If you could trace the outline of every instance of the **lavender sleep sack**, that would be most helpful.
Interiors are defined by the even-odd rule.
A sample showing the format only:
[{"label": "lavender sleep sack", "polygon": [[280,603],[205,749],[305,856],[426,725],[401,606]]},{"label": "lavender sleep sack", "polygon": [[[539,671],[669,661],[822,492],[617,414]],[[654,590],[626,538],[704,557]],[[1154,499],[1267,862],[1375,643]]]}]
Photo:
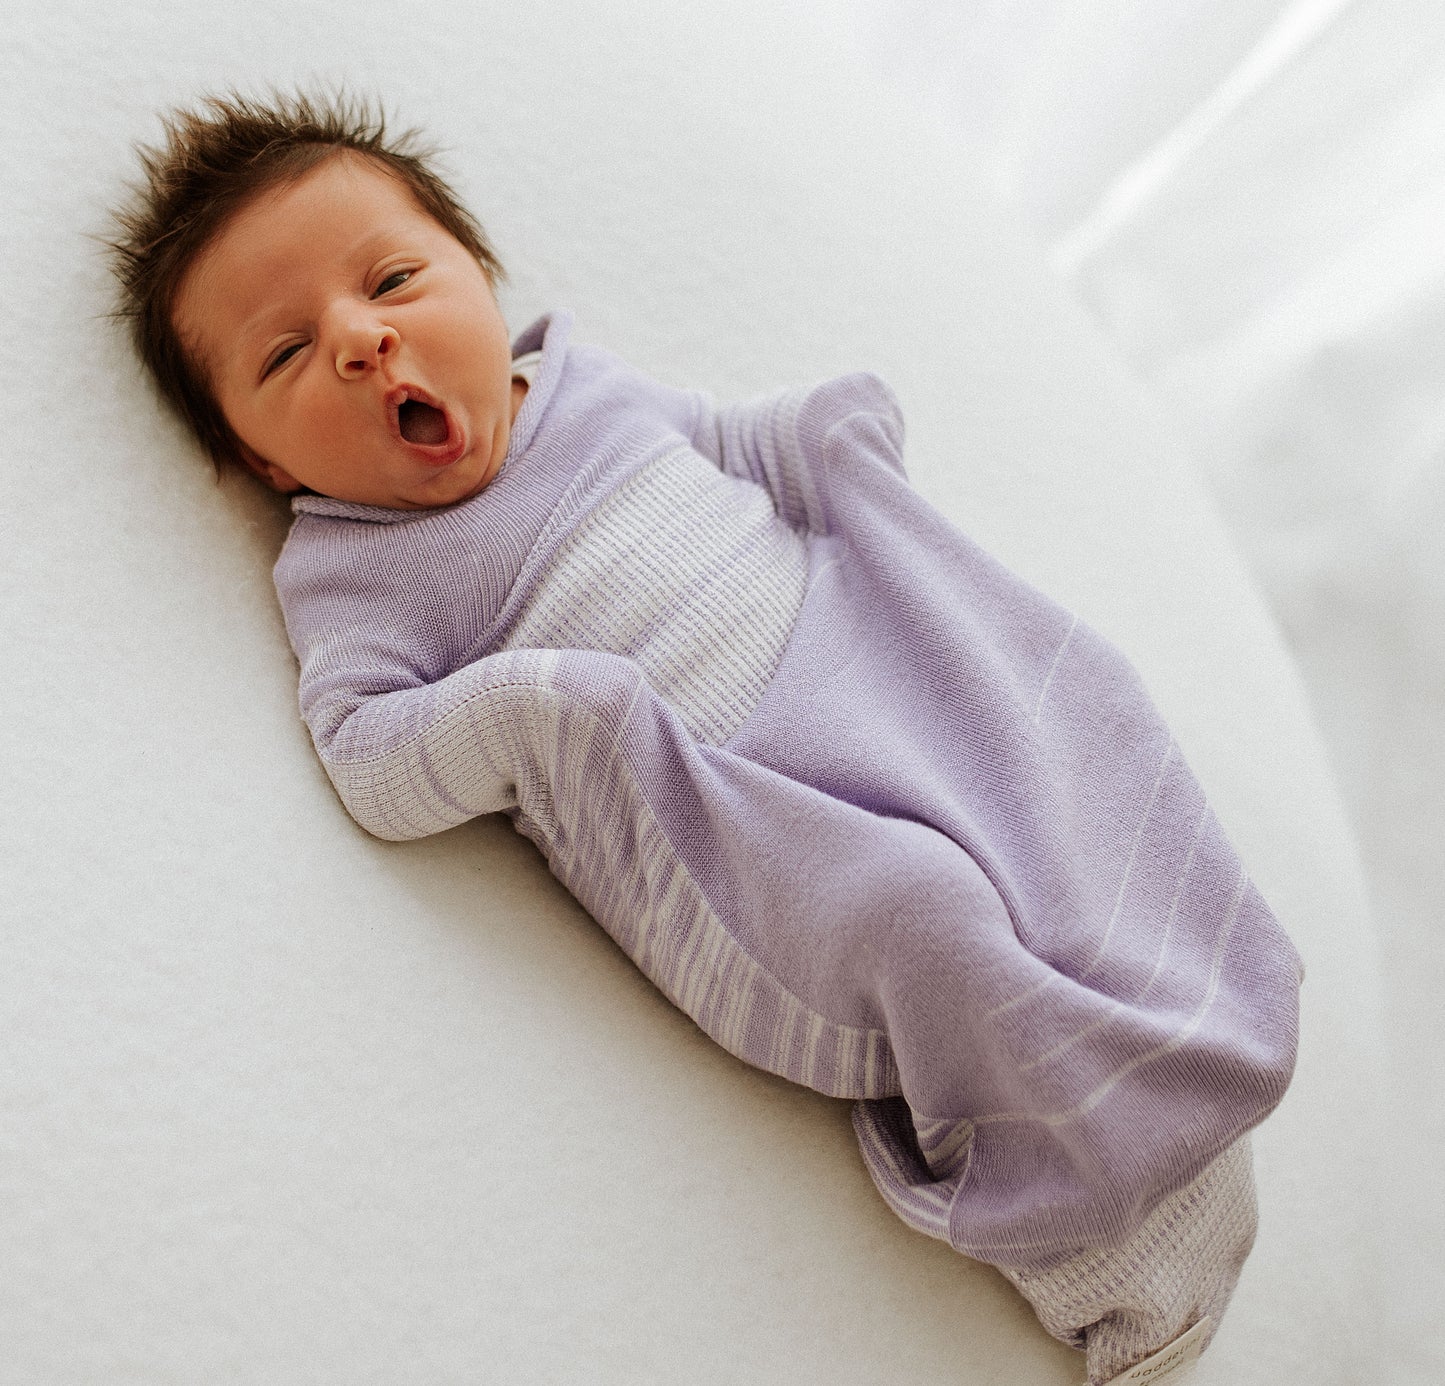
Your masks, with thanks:
[{"label": "lavender sleep sack", "polygon": [[883,383],[862,374],[735,408],[657,384],[601,350],[568,344],[569,317],[554,313],[519,337],[516,351],[543,350],[499,477],[469,502],[418,513],[304,496],[274,576],[301,669],[301,707],[333,784],[361,826],[386,839],[419,838],[485,812],[505,811],[570,890],[658,986],[735,1056],[833,1096],[852,1099],[863,1155],[883,1195],[907,1222],[1008,1273],[1054,1334],[1088,1350],[1090,1380],[1103,1381],[1224,1308],[1255,1230],[1246,1133],[1280,1101],[1292,1069],[1297,1028],[1298,957],[1249,879],[1130,665],[1097,634],[983,553],[906,485],[898,407]]}]

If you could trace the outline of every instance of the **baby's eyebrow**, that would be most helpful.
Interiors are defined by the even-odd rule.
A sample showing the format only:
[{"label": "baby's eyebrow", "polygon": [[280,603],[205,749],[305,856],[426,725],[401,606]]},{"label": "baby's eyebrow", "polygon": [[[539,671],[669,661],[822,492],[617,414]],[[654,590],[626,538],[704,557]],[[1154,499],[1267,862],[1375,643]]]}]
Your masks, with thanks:
[{"label": "baby's eyebrow", "polygon": [[267,305],[242,323],[232,339],[225,354],[228,359],[249,369],[260,364],[251,359],[259,355],[266,339],[275,333],[265,330],[265,318],[275,315],[275,305]]},{"label": "baby's eyebrow", "polygon": [[[362,233],[339,257],[340,264],[348,271],[360,271],[384,249],[401,241],[401,233],[396,227],[382,226]],[[234,351],[249,353],[253,341],[258,345],[269,335],[267,319],[286,316],[287,310],[284,302],[271,296],[249,317],[240,325],[235,337]]]}]

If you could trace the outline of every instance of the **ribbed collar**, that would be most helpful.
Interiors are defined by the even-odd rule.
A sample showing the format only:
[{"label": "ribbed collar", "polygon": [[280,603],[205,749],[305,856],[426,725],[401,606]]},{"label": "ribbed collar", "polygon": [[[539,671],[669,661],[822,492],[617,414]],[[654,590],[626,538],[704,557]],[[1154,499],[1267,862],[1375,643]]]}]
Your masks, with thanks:
[{"label": "ribbed collar", "polygon": [[[506,456],[491,484],[495,482],[530,445],[542,416],[561,376],[573,318],[569,311],[559,310],[541,316],[518,335],[512,343],[512,358],[540,349],[542,356],[535,377],[512,424]],[[342,518],[373,523],[394,523],[453,508],[449,506],[425,510],[391,508],[340,500],[312,493],[303,493],[292,498],[292,513]],[[475,496],[457,503],[458,507],[470,504],[486,494],[486,488]]]}]

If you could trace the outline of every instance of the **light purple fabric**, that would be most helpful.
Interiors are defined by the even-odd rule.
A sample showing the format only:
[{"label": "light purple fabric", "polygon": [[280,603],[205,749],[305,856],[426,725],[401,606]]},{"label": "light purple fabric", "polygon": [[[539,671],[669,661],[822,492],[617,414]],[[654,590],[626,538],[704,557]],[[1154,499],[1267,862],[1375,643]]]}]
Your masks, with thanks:
[{"label": "light purple fabric", "polygon": [[[1102,637],[990,558],[921,499],[903,480],[901,415],[886,385],[863,374],[729,409],[649,380],[603,351],[569,344],[561,313],[523,333],[515,349],[544,348],[500,477],[475,499],[444,511],[396,513],[306,496],[275,573],[301,670],[301,704],[324,762],[357,820],[383,837],[415,837],[485,811],[507,811],[604,927],[707,1030],[745,1060],[860,1103],[857,1126],[873,1174],[898,1211],[968,1254],[1018,1271],[1042,1271],[1085,1249],[1118,1246],[1277,1104],[1291,1075],[1297,1030],[1298,957],[1249,879],[1132,668]],[[555,652],[507,648],[510,625],[575,525],[644,468],[682,449],[693,448],[728,474],[762,486],[807,546],[807,591],[769,684],[736,731],[716,745],[697,738],[627,656],[578,646]]]}]

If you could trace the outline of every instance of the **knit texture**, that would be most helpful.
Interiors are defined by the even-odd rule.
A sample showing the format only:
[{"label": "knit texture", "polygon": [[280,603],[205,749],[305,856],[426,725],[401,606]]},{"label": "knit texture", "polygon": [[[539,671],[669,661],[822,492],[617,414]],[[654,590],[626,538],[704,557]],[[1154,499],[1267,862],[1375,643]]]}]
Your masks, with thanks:
[{"label": "knit texture", "polygon": [[523,333],[516,348],[544,350],[498,478],[474,499],[444,510],[404,513],[304,497],[275,577],[302,670],[301,705],[328,773],[357,821],[384,838],[420,837],[486,811],[506,811],[567,886],[665,993],[739,1058],[836,1096],[855,1098],[860,1148],[883,1195],[909,1223],[1012,1275],[1051,1332],[1089,1350],[1091,1374],[1142,1359],[1177,1333],[1180,1315],[1222,1312],[1254,1224],[1242,1136],[1279,1102],[1293,1068],[1299,961],[1235,854],[1132,668],[1099,634],[1000,566],[918,497],[902,476],[902,418],[887,386],[864,374],[730,408],[646,379],[603,351],[569,344],[565,314]]},{"label": "knit texture", "polygon": [[1037,1273],[1005,1270],[1052,1334],[1086,1350],[1089,1382],[1106,1383],[1208,1315],[1212,1330],[1218,1325],[1258,1229],[1248,1139],[1241,1138],[1184,1188],[1164,1198],[1129,1238],[1116,1246],[1087,1251]]}]

